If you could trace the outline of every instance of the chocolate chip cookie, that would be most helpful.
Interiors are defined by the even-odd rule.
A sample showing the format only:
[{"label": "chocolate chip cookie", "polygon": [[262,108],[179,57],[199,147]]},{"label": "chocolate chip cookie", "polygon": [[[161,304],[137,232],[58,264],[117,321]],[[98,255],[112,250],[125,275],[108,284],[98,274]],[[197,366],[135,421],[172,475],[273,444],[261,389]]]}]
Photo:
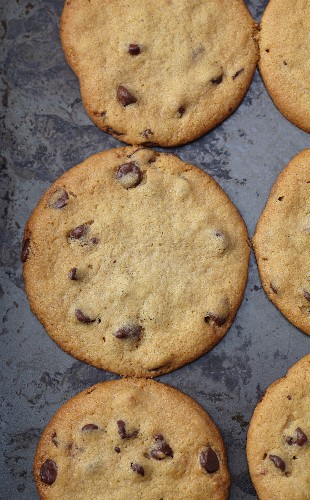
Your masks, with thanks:
[{"label": "chocolate chip cookie", "polygon": [[100,0],[66,0],[61,19],[61,39],[67,61],[79,79],[82,98],[87,113],[97,126],[120,140],[131,144],[154,143],[164,146],[171,146],[186,143],[200,136],[220,123],[235,110],[243,98],[251,82],[258,57],[258,50],[255,38],[257,28],[243,0],[231,0],[227,3],[220,0],[168,0],[129,2],[122,0],[114,0],[107,2]]},{"label": "chocolate chip cookie", "polygon": [[309,0],[270,0],[261,20],[260,29],[260,52],[259,69],[268,91],[275,104],[283,115],[294,124],[305,131],[310,133],[310,5]]},{"label": "chocolate chip cookie", "polygon": [[306,355],[288,371],[286,376],[274,382],[267,390],[262,400],[256,408],[250,423],[247,440],[247,452],[250,474],[260,500],[276,500],[280,499],[301,500],[310,500],[310,368],[310,355]]},{"label": "chocolate chip cookie", "polygon": [[228,498],[230,480],[224,444],[217,428],[203,408],[190,398],[172,387],[149,380],[122,379],[98,384],[84,391],[65,404],[54,416],[43,433],[37,449],[34,466],[34,475],[41,499],[58,500],[112,500],[142,499],[149,500],[169,499],[180,500],[202,499],[223,500]]},{"label": "chocolate chip cookie", "polygon": [[63,175],[43,196],[26,226],[22,254],[26,289],[31,307],[50,335],[63,349],[79,359],[104,369],[124,375],[152,377],[171,371],[200,356],[219,342],[231,325],[242,298],[246,281],[250,248],[246,228],[237,210],[227,196],[211,177],[197,168],[183,162],[175,156],[137,147],[127,147],[107,151],[93,156]]},{"label": "chocolate chip cookie", "polygon": [[270,299],[286,317],[289,321],[306,333],[310,336],[310,149],[306,149],[293,158],[282,172],[273,187],[269,199],[257,225],[253,241],[260,274],[263,286]]}]

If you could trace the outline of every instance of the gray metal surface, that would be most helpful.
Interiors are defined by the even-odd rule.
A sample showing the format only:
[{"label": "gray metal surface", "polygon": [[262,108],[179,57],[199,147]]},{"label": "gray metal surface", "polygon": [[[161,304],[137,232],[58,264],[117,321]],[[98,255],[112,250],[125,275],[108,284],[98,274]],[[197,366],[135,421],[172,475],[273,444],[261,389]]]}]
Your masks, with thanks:
[{"label": "gray metal surface", "polygon": [[[77,361],[59,349],[30,311],[24,291],[19,256],[24,224],[44,191],[60,174],[93,153],[122,145],[118,141],[97,129],[87,117],[81,104],[78,81],[65,62],[58,35],[59,20],[63,0],[6,0],[0,2],[0,34],[4,64],[1,76],[2,100],[1,124],[3,133],[2,155],[1,228],[1,285],[0,292],[3,321],[0,334],[1,376],[1,421],[0,500],[38,499],[32,475],[32,464],[36,446],[42,430],[56,410],[74,394],[97,382],[118,377]],[[252,254],[245,297],[234,324],[222,342],[203,358],[159,379],[180,389],[198,401],[210,414],[222,432],[227,448],[232,479],[231,498],[249,500],[257,498],[248,474],[245,451],[246,433],[253,409],[262,393],[271,382],[283,375],[291,365],[310,351],[310,338],[291,326],[268,300],[262,289],[255,261]],[[310,144],[309,137],[282,117],[271,101],[257,72],[246,98],[237,111],[220,126],[194,143],[173,149],[181,158],[198,166],[214,176],[239,209],[245,220],[251,236],[277,175],[292,157]],[[247,0],[248,7],[258,21],[268,0]]]}]

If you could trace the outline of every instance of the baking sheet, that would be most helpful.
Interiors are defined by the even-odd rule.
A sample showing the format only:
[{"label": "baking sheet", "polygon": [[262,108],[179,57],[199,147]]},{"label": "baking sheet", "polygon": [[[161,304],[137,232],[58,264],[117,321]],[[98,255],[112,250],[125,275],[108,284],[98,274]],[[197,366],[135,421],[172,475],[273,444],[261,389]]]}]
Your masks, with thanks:
[{"label": "baking sheet", "polygon": [[[96,128],[85,114],[81,103],[78,81],[64,60],[58,34],[62,0],[6,0],[0,2],[0,24],[1,50],[4,63],[1,76],[2,102],[1,122],[2,132],[1,238],[2,242],[0,295],[3,317],[0,335],[1,375],[1,417],[0,498],[4,500],[38,499],[32,475],[32,463],[39,436],[54,412],[70,397],[97,382],[117,378],[117,376],[79,362],[59,349],[30,311],[23,284],[19,257],[24,224],[42,194],[59,175],[91,154],[122,144]],[[245,450],[246,433],[253,409],[266,387],[285,373],[290,366],[310,351],[310,338],[289,324],[269,301],[262,289],[253,253],[250,262],[249,277],[244,300],[233,325],[222,342],[202,358],[172,373],[157,378],[183,391],[200,403],[210,414],[221,431],[226,444],[232,477],[231,500],[257,498],[248,474]],[[183,159],[200,167],[213,176],[234,202],[244,218],[251,236],[277,175],[293,156],[309,145],[309,136],[289,123],[276,109],[266,91],[257,72],[248,94],[237,111],[215,130],[191,144],[170,149]],[[268,0],[248,0],[247,4],[256,20],[260,17]]]}]

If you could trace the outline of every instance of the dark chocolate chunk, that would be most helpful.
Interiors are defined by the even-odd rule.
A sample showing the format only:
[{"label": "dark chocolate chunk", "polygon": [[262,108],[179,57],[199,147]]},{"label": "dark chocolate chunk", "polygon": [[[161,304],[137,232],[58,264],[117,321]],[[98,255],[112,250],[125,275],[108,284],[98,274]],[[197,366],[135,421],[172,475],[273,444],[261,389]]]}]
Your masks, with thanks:
[{"label": "dark chocolate chunk", "polygon": [[136,463],[131,463],[131,469],[135,472],[143,476],[144,476],[144,469],[140,464]]},{"label": "dark chocolate chunk", "polygon": [[142,327],[138,325],[127,325],[117,330],[114,334],[114,336],[119,339],[126,339],[139,340],[141,335],[142,329]]},{"label": "dark chocolate chunk", "polygon": [[56,209],[60,209],[67,205],[67,202],[69,198],[68,194],[64,189],[60,189],[54,193],[51,197],[49,204],[50,207]]},{"label": "dark chocolate chunk", "polygon": [[242,68],[238,70],[232,77],[233,80],[239,76],[244,70],[244,68]]},{"label": "dark chocolate chunk", "polygon": [[307,300],[310,302],[310,293],[308,291],[304,290],[303,292],[304,296],[306,299]]},{"label": "dark chocolate chunk", "polygon": [[129,92],[127,88],[121,85],[117,88],[117,98],[120,103],[125,107],[138,101],[137,100],[130,92]]},{"label": "dark chocolate chunk", "polygon": [[28,238],[24,239],[23,242],[21,256],[21,262],[24,263],[28,260],[29,255],[30,251],[30,239]]},{"label": "dark chocolate chunk", "polygon": [[285,441],[287,444],[291,446],[292,445],[296,444],[296,443],[293,438],[294,437],[288,436]]},{"label": "dark chocolate chunk", "polygon": [[183,106],[182,106],[178,108],[178,112],[181,118],[183,116],[186,110],[187,109]]},{"label": "dark chocolate chunk", "polygon": [[217,315],[212,313],[209,313],[205,316],[204,321],[207,323],[213,322],[214,323],[218,326],[223,326],[226,322],[228,317],[225,317]]},{"label": "dark chocolate chunk", "polygon": [[138,435],[138,430],[136,430],[131,433],[127,433],[126,430],[126,426],[124,421],[122,420],[118,420],[117,422],[118,432],[121,438],[121,439],[125,439],[134,438]]},{"label": "dark chocolate chunk", "polygon": [[155,443],[151,450],[150,451],[150,456],[155,459],[158,460],[162,460],[166,458],[167,457],[173,457],[173,453],[171,448],[168,444],[163,436],[164,435],[154,435]]},{"label": "dark chocolate chunk", "polygon": [[219,84],[222,82],[223,78],[223,74],[219,75],[218,77],[214,78],[211,79],[211,83],[214,84],[218,85]]},{"label": "dark chocolate chunk", "polygon": [[276,467],[283,471],[285,471],[285,467],[286,467],[285,463],[279,456],[275,455],[269,455],[269,459],[273,462]]},{"label": "dark chocolate chunk", "polygon": [[308,439],[307,435],[304,433],[300,427],[299,426],[296,430],[297,437],[296,442],[298,446],[302,446],[307,443]]},{"label": "dark chocolate chunk", "polygon": [[71,230],[69,234],[69,237],[73,239],[80,239],[84,237],[87,233],[89,228],[89,226],[85,224],[82,225],[77,227]]},{"label": "dark chocolate chunk", "polygon": [[151,129],[146,129],[140,134],[147,139],[152,135],[153,135],[153,133]]},{"label": "dark chocolate chunk", "polygon": [[75,311],[75,315],[78,320],[79,321],[83,323],[87,324],[95,322],[95,319],[92,319],[88,316],[83,313],[80,309],[76,309]]},{"label": "dark chocolate chunk", "polygon": [[86,424],[82,427],[82,431],[95,430],[97,430],[99,428],[98,425],[91,423],[87,424]]},{"label": "dark chocolate chunk", "polygon": [[140,54],[140,46],[137,44],[130,44],[128,50],[129,54],[135,56]]},{"label": "dark chocolate chunk", "polygon": [[56,464],[53,460],[47,459],[42,465],[40,469],[40,477],[42,482],[48,485],[52,485],[55,481],[57,477],[57,475],[58,469]]},{"label": "dark chocolate chunk", "polygon": [[71,269],[70,270],[68,274],[69,278],[69,279],[74,280],[78,280],[77,272],[77,268],[75,267]]},{"label": "dark chocolate chunk", "polygon": [[205,472],[212,473],[216,472],[219,468],[219,461],[217,455],[214,450],[210,447],[209,447],[204,451],[202,451],[199,457],[200,463],[202,467],[202,468],[207,471]]},{"label": "dark chocolate chunk", "polygon": [[58,441],[56,432],[55,431],[52,435],[51,440],[53,444],[57,447],[58,447]]},{"label": "dark chocolate chunk", "polygon": [[114,449],[116,453],[120,453],[121,451],[120,447],[118,446],[117,445]]},{"label": "dark chocolate chunk", "polygon": [[120,165],[116,173],[116,179],[127,189],[135,187],[142,181],[143,176],[141,171],[138,165],[134,162],[129,162],[124,164]]}]

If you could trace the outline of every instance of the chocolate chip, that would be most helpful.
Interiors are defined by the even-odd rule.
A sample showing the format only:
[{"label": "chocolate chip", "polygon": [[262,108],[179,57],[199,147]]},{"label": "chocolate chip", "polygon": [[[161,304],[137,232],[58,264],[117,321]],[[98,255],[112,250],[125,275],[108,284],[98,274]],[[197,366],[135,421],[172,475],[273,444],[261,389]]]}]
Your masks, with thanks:
[{"label": "chocolate chip", "polygon": [[153,136],[153,133],[151,129],[145,129],[142,133],[141,131],[141,135],[145,138],[148,139],[152,134]]},{"label": "chocolate chip", "polygon": [[140,340],[141,333],[142,331],[142,327],[138,325],[127,325],[117,330],[114,334],[114,336],[119,339],[125,339]]},{"label": "chocolate chip", "polygon": [[116,453],[120,453],[121,451],[120,447],[118,446],[117,445],[114,449]]},{"label": "chocolate chip", "polygon": [[304,290],[303,292],[304,296],[306,299],[307,300],[310,302],[310,293],[308,291]]},{"label": "chocolate chip", "polygon": [[216,472],[219,468],[219,461],[217,455],[211,447],[208,447],[207,450],[201,452],[200,456],[199,457],[200,463],[203,469],[207,471],[208,473],[212,473]]},{"label": "chocolate chip", "polygon": [[129,92],[127,88],[121,85],[117,88],[117,98],[121,104],[125,107],[138,101],[137,100],[130,92]]},{"label": "chocolate chip", "polygon": [[291,436],[287,437],[285,441],[286,443],[287,444],[291,446],[292,445],[296,444],[296,443],[293,438],[294,437],[289,437]]},{"label": "chocolate chip", "polygon": [[87,233],[89,228],[89,226],[85,224],[80,226],[79,226],[71,230],[69,234],[69,237],[73,239],[80,239],[84,237]]},{"label": "chocolate chip", "polygon": [[214,323],[218,326],[220,327],[224,325],[226,322],[228,317],[225,317],[217,315],[212,313],[209,313],[205,316],[204,321],[207,323]]},{"label": "chocolate chip", "polygon": [[143,176],[141,171],[138,165],[134,162],[131,162],[120,165],[116,173],[116,179],[127,189],[135,187],[142,181]]},{"label": "chocolate chip", "polygon": [[99,428],[98,425],[91,423],[89,424],[87,424],[82,427],[82,431],[95,430],[97,430]]},{"label": "chocolate chip", "polygon": [[99,242],[100,241],[98,237],[94,237],[90,239],[90,243],[94,245],[97,245]]},{"label": "chocolate chip", "polygon": [[178,108],[178,112],[181,118],[183,116],[186,110],[187,109],[183,106],[182,106]]},{"label": "chocolate chip", "polygon": [[49,204],[50,207],[56,209],[60,209],[67,205],[67,202],[69,198],[68,193],[63,189],[59,189],[59,190],[53,193],[50,199]]},{"label": "chocolate chip", "polygon": [[308,439],[307,435],[304,433],[300,427],[299,426],[296,430],[297,437],[296,442],[298,446],[303,446],[306,442],[307,444]]},{"label": "chocolate chip", "polygon": [[56,432],[55,431],[52,435],[51,440],[53,444],[57,447],[58,447],[58,441]]},{"label": "chocolate chip", "polygon": [[285,471],[285,467],[286,467],[285,463],[279,456],[275,455],[269,455],[269,459],[273,462],[276,467],[283,471]]},{"label": "chocolate chip", "polygon": [[75,315],[78,320],[79,321],[83,323],[87,324],[95,322],[95,319],[92,319],[88,316],[83,313],[80,309],[76,309],[75,311]]},{"label": "chocolate chip", "polygon": [[278,291],[275,286],[271,283],[270,282],[270,287],[272,291],[276,294],[278,293]]},{"label": "chocolate chip", "polygon": [[121,438],[121,439],[125,439],[134,438],[138,435],[138,430],[136,430],[131,433],[127,433],[126,430],[126,426],[124,421],[122,420],[118,420],[117,422],[118,432]]},{"label": "chocolate chip", "polygon": [[42,482],[48,485],[52,485],[55,481],[57,476],[58,469],[56,464],[53,460],[47,459],[42,465],[40,471],[40,477]]},{"label": "chocolate chip", "polygon": [[287,398],[288,400],[292,400],[292,396],[290,395],[288,395]]},{"label": "chocolate chip", "polygon": [[129,54],[133,56],[139,55],[140,53],[140,46],[137,44],[130,44],[128,50]]},{"label": "chocolate chip", "polygon": [[29,238],[25,238],[23,242],[21,256],[21,262],[24,263],[28,260],[29,255],[30,251],[30,240]]},{"label": "chocolate chip", "polygon": [[283,64],[286,65],[287,65],[287,63],[284,59],[283,61]]},{"label": "chocolate chip", "polygon": [[221,74],[221,75],[215,78],[211,79],[211,83],[214,84],[218,85],[219,84],[222,82],[223,78],[223,74]]},{"label": "chocolate chip", "polygon": [[166,458],[167,457],[173,457],[173,453],[171,448],[166,441],[163,436],[164,435],[154,435],[155,443],[153,447],[150,451],[150,456],[155,459],[158,460],[162,460]]},{"label": "chocolate chip", "polygon": [[139,464],[135,463],[131,463],[131,469],[135,472],[143,476],[144,476],[145,472],[144,474],[144,468]]},{"label": "chocolate chip", "polygon": [[233,80],[239,76],[244,70],[244,68],[242,68],[238,70],[232,77]]},{"label": "chocolate chip", "polygon": [[77,268],[75,267],[71,269],[70,269],[68,274],[69,278],[69,279],[74,280],[78,280],[77,272]]}]

